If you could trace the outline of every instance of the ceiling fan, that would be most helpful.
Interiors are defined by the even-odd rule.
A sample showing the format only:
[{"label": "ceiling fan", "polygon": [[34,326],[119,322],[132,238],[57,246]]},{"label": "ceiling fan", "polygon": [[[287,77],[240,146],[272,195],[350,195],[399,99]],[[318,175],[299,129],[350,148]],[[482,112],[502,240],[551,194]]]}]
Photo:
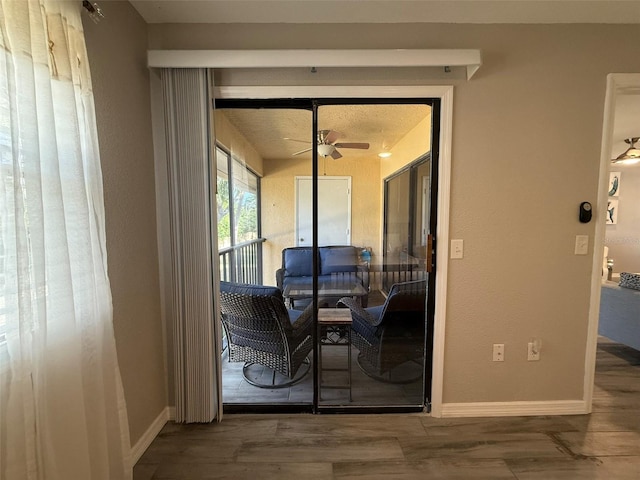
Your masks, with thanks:
[{"label": "ceiling fan", "polygon": [[[340,133],[332,130],[318,130],[318,154],[324,157],[330,156],[335,159],[343,157],[337,149],[338,148],[344,148],[365,149],[369,149],[369,143],[360,143],[348,142],[336,143],[336,140],[340,137]],[[293,153],[294,156],[302,154],[312,150],[312,146],[303,150]],[[286,140],[305,143],[312,143],[307,141],[294,139],[285,137],[284,139]]]}]

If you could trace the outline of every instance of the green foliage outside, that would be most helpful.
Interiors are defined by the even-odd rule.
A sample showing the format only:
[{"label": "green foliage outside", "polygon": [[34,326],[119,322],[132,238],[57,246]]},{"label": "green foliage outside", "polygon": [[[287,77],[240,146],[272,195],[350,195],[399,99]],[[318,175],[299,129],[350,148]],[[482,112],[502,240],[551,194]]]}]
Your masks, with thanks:
[{"label": "green foliage outside", "polygon": [[[235,222],[236,244],[257,238],[257,197],[254,193],[234,188],[232,198],[234,208]],[[218,234],[219,248],[223,248],[231,246],[230,206],[229,184],[228,180],[223,178],[218,178],[217,187],[217,204]]]}]

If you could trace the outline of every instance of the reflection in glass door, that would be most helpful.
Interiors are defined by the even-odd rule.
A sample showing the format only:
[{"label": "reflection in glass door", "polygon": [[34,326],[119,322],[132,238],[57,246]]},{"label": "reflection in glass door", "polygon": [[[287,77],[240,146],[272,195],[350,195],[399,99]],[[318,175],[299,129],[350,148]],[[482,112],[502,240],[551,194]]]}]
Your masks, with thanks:
[{"label": "reflection in glass door", "polygon": [[411,205],[410,201],[411,181],[411,170],[406,168],[385,181],[384,203],[385,207],[383,229],[384,233],[383,242],[384,247],[383,254],[383,265],[385,272],[382,283],[383,292],[388,292],[393,284],[401,280],[406,280],[402,276],[411,269],[409,262],[411,244],[410,219]]},{"label": "reflection in glass door", "polygon": [[400,281],[417,280],[424,278],[426,273],[427,249],[430,230],[430,177],[431,163],[429,155],[424,155],[395,172],[384,180],[384,219],[383,233],[384,249],[384,265],[387,270],[383,284],[384,291],[389,291],[392,285]]}]

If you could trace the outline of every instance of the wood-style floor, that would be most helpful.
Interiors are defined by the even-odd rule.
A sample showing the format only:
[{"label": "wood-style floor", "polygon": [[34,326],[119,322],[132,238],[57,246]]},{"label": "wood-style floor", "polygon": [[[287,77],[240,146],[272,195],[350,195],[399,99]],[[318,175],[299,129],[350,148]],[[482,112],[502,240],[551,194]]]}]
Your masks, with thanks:
[{"label": "wood-style floor", "polygon": [[399,479],[576,480],[581,479],[640,480],[640,352],[602,339],[599,345],[592,415],[570,416],[437,419],[424,414],[350,415],[226,415],[221,424],[191,425],[167,424],[134,468],[134,480],[269,479]]}]

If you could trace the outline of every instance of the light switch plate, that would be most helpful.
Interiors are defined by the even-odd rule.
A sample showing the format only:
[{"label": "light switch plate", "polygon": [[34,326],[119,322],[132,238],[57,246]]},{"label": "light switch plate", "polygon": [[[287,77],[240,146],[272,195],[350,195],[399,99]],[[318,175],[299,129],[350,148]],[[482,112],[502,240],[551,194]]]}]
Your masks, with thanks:
[{"label": "light switch plate", "polygon": [[539,346],[537,349],[534,342],[529,342],[528,345],[527,361],[539,361],[540,359],[540,353]]},{"label": "light switch plate", "polygon": [[461,239],[454,239],[452,240],[451,241],[451,253],[450,258],[453,259],[459,259],[463,258],[463,240]]},{"label": "light switch plate", "polygon": [[574,255],[587,255],[588,251],[589,241],[589,235],[576,235],[575,246]]}]

